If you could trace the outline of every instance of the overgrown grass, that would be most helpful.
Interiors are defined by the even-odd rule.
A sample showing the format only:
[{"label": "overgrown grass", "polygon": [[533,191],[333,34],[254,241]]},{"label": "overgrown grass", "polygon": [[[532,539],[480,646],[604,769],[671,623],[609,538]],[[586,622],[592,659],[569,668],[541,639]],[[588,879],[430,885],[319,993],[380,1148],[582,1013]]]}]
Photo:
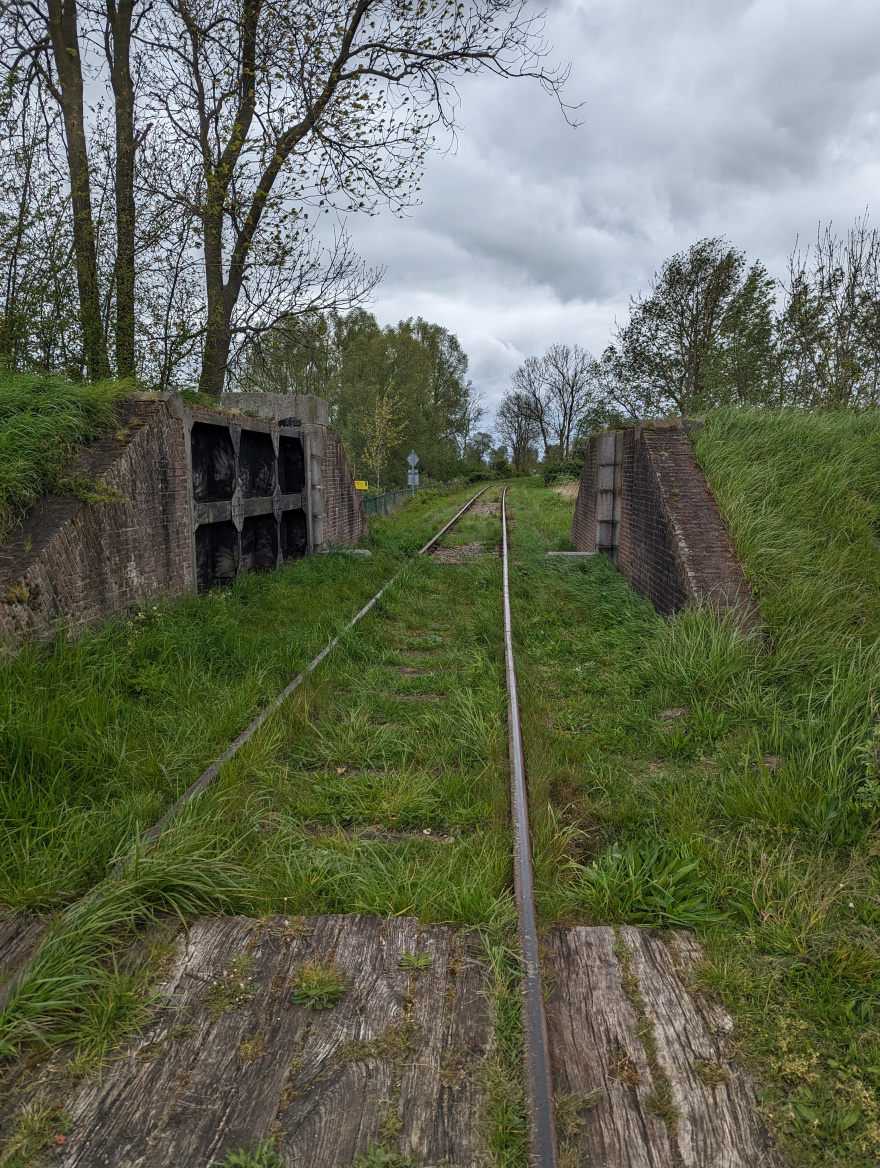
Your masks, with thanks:
[{"label": "overgrown grass", "polygon": [[143,997],[136,972],[127,970],[128,989],[141,992],[125,994],[126,980],[108,960],[112,952],[159,912],[172,913],[184,921],[212,912],[237,910],[247,892],[247,874],[228,862],[181,847],[180,841],[168,840],[160,855],[137,855],[121,876],[108,879],[62,913],[42,940],[22,975],[14,979],[0,1013],[0,1059],[16,1055],[25,1044],[35,1049],[71,1041],[102,1048],[119,1036],[121,1005],[135,1006]]},{"label": "overgrown grass", "polygon": [[107,864],[124,842],[154,821],[248,722],[354,614],[456,509],[465,494],[461,493],[415,504],[374,523],[373,556],[367,559],[342,553],[309,558],[273,573],[241,577],[230,589],[217,589],[205,596],[145,606],[70,644],[61,636],[50,646],[34,644],[0,658],[0,817],[5,845],[0,850],[0,906],[43,911],[63,906],[105,875]]},{"label": "overgrown grass", "polygon": [[[297,914],[359,912],[414,915],[425,921],[470,924],[500,935],[512,924],[504,691],[499,618],[499,559],[489,554],[465,565],[446,566],[426,557],[410,563],[368,619],[353,630],[324,665],[182,819],[179,829],[199,847],[212,846],[234,855],[254,876],[253,911]],[[470,522],[488,545],[498,537],[498,517],[478,516]]]},{"label": "overgrown grass", "polygon": [[118,404],[134,387],[133,383],[109,381],[92,384],[74,384],[57,377],[28,374],[2,374],[0,378],[0,542],[4,539],[26,509],[56,486],[65,464],[78,449],[116,422]]},{"label": "overgrown grass", "polygon": [[700,980],[721,995],[736,1016],[740,1057],[757,1066],[764,1105],[795,1164],[866,1168],[880,1153],[880,884],[878,877],[877,689],[880,672],[880,561],[871,526],[880,459],[868,453],[877,424],[868,418],[802,419],[770,414],[758,419],[723,415],[701,433],[699,451],[737,541],[745,530],[743,557],[752,579],[758,581],[767,630],[751,638],[709,612],[690,611],[662,622],[605,559],[559,564],[542,555],[563,540],[571,511],[534,490],[517,486],[514,589],[539,891],[544,922],[628,922],[660,927],[687,923],[700,933],[707,957]]}]

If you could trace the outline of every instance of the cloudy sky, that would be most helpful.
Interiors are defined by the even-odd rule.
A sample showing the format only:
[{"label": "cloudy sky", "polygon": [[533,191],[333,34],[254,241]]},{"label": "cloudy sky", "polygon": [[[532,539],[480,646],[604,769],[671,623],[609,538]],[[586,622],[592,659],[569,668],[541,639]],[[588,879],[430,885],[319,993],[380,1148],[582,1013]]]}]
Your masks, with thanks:
[{"label": "cloudy sky", "polygon": [[383,324],[419,314],[457,333],[471,359],[471,376],[492,407],[522,359],[559,340],[602,351],[615,318],[625,319],[630,294],[644,288],[667,256],[707,235],[723,235],[780,276],[797,237],[809,242],[820,220],[843,230],[868,208],[880,226],[880,2],[868,0],[554,0],[547,15],[547,35],[557,60],[572,63],[566,99],[581,104],[579,128],[568,127],[557,105],[532,82],[476,78],[463,88],[457,152],[431,159],[423,185],[423,203],[401,222],[390,215],[348,222],[354,244],[367,261],[388,269],[372,308]]}]

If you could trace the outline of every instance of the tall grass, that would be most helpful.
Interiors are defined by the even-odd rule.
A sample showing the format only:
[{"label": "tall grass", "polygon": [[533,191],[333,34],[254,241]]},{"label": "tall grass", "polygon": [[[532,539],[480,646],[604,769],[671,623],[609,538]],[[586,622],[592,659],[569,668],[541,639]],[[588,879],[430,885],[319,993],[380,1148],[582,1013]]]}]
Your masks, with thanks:
[{"label": "tall grass", "polygon": [[36,1047],[80,1039],[96,991],[113,973],[106,960],[114,948],[131,936],[135,928],[155,919],[158,912],[171,912],[184,921],[206,913],[233,910],[242,903],[248,884],[246,873],[232,864],[168,842],[159,855],[137,856],[120,877],[107,880],[66,910],[52,926],[19,980],[14,980],[0,1013],[0,1058],[13,1057],[25,1044]]},{"label": "tall grass", "polygon": [[608,560],[550,564],[542,554],[564,537],[564,515],[538,491],[516,487],[515,557],[523,563],[513,577],[539,895],[544,922],[686,924],[699,930],[707,957],[699,982],[719,993],[736,1016],[738,1049],[760,1074],[762,1097],[793,1164],[866,1168],[880,1157],[880,876],[876,859],[880,834],[880,729],[877,716],[880,678],[880,556],[873,527],[880,507],[880,430],[876,414],[816,416],[742,411],[710,416],[697,449],[759,600],[765,623],[752,636],[711,610],[688,610],[665,622],[633,594]]},{"label": "tall grass", "polygon": [[64,466],[76,450],[115,422],[117,405],[134,387],[133,383],[108,381],[92,384],[74,384],[58,377],[27,374],[2,374],[0,378],[0,542],[5,538],[26,509],[55,487]]},{"label": "tall grass", "polygon": [[[115,852],[160,815],[252,718],[401,566],[401,558],[413,543],[417,549],[460,506],[461,494],[414,505],[376,522],[370,559],[335,554],[307,558],[273,573],[243,576],[230,588],[141,607],[70,643],[62,636],[50,645],[32,643],[0,657],[0,907],[42,911],[60,908],[103,877]],[[364,736],[355,721],[349,729],[356,740]]]}]

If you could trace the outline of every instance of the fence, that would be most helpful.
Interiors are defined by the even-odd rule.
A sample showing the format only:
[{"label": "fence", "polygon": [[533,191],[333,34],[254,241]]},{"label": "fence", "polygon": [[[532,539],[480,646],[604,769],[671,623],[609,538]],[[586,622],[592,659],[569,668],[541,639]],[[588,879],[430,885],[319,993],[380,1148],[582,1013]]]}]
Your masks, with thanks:
[{"label": "fence", "polygon": [[[405,489],[385,493],[374,497],[362,499],[365,515],[373,514],[386,515],[412,495],[411,489]],[[451,482],[435,486],[417,487],[417,492],[436,490],[451,487]]]}]

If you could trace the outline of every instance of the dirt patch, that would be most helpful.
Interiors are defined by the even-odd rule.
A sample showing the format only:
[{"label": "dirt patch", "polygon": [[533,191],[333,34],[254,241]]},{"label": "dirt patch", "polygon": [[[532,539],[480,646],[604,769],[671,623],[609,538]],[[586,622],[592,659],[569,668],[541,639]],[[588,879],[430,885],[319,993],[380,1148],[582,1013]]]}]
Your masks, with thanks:
[{"label": "dirt patch", "polygon": [[485,554],[485,541],[475,541],[471,543],[455,547],[439,548],[432,554],[439,563],[450,564],[462,563]]}]

